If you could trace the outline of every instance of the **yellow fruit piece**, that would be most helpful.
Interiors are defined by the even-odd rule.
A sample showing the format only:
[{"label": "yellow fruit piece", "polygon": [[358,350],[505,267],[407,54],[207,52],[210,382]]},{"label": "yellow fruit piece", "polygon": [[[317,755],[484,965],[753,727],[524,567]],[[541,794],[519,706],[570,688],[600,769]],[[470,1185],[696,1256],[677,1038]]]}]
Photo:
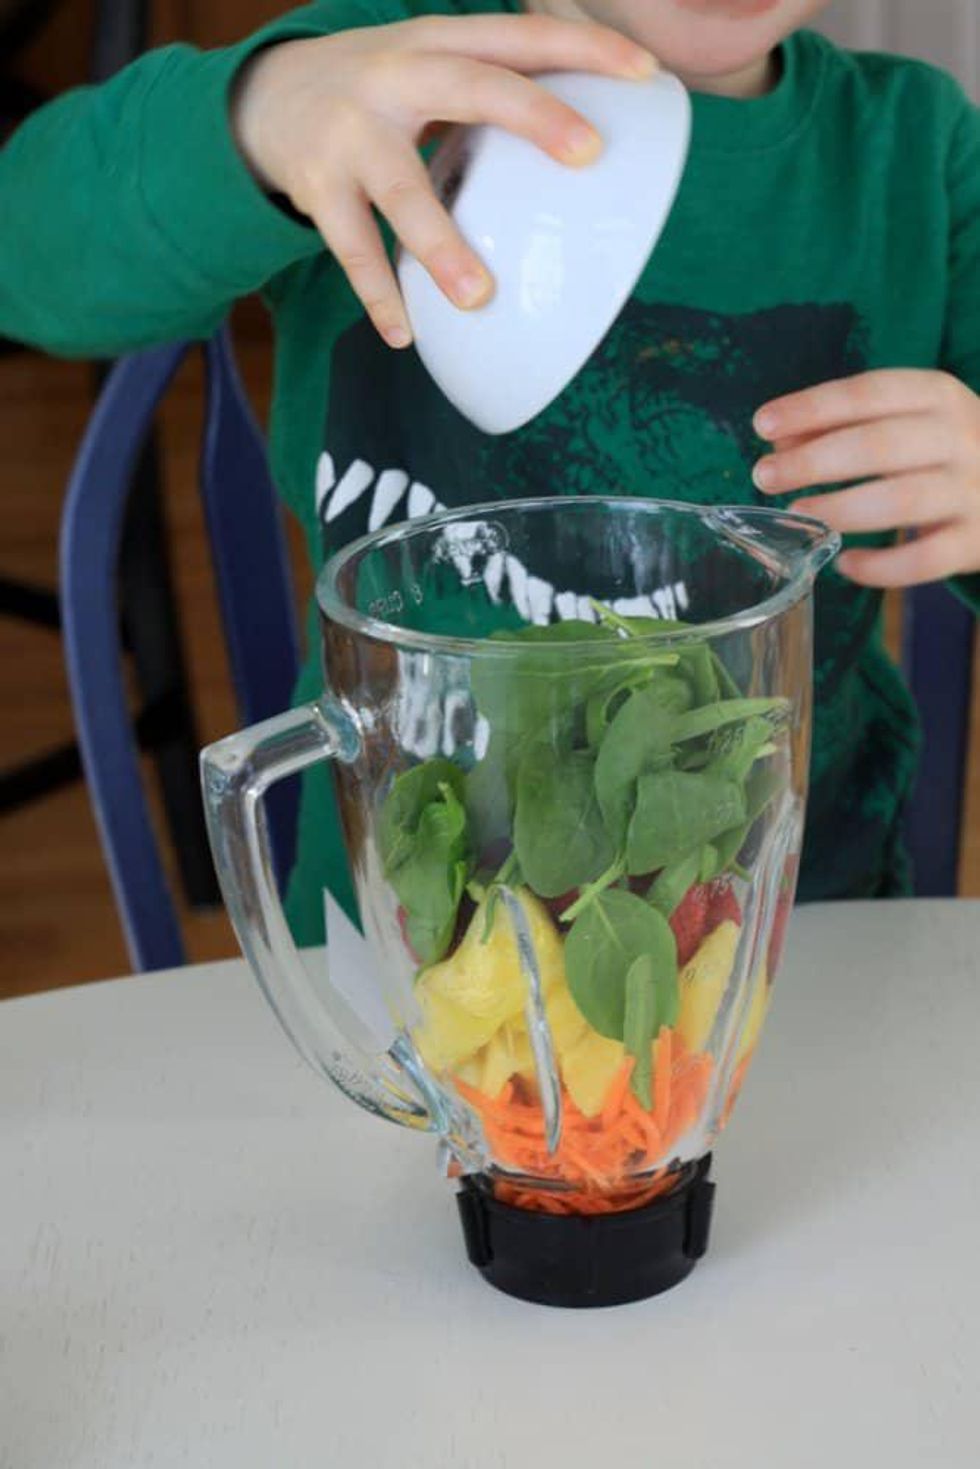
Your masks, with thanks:
[{"label": "yellow fruit piece", "polygon": [[546,1000],[545,1009],[556,1057],[560,1061],[591,1029],[574,1000],[563,975],[560,983],[555,986]]},{"label": "yellow fruit piece", "polygon": [[754,980],[752,997],[738,1053],[736,1065],[753,1051],[758,1041],[767,1014],[771,991],[764,964],[758,972]]},{"label": "yellow fruit piece", "polygon": [[676,1029],[687,1047],[696,1052],[706,1049],[717,1012],[732,974],[741,929],[733,920],[722,922],[705,940],[679,975],[680,1005]]},{"label": "yellow fruit piece", "polygon": [[591,1118],[600,1113],[610,1086],[623,1064],[626,1052],[622,1042],[611,1040],[589,1029],[562,1058],[562,1074],[564,1082],[575,1104],[584,1115]]},{"label": "yellow fruit piece", "polygon": [[478,1057],[479,1080],[475,1083],[480,1090],[490,1097],[496,1098],[513,1075],[518,1074],[534,1076],[534,1059],[526,1028],[508,1023],[498,1030]]},{"label": "yellow fruit piece", "polygon": [[[456,953],[429,968],[419,978],[414,991],[424,1018],[414,1035],[424,1060],[435,1069],[455,1068],[489,1043],[501,1026],[522,1016],[527,994],[515,937],[504,903],[497,901],[491,930],[485,941],[486,907],[480,904]],[[546,907],[526,889],[518,893],[538,962],[543,993],[546,997],[558,986],[565,990],[563,946]]]},{"label": "yellow fruit piece", "polygon": [[436,1072],[456,1068],[460,1063],[473,1057],[483,1047],[494,1028],[484,1017],[476,1016],[439,993],[423,988],[421,981],[415,991],[422,1013],[422,1022],[415,1031],[416,1044],[425,1063]]}]

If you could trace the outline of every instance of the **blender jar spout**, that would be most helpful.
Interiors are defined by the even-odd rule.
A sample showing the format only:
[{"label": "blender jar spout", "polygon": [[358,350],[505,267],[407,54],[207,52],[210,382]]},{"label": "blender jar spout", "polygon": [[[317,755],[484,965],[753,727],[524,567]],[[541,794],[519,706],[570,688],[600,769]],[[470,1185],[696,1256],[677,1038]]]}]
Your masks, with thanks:
[{"label": "blender jar spout", "polygon": [[706,513],[705,520],[715,532],[743,551],[789,584],[811,585],[821,570],[833,560],[841,549],[840,535],[817,519],[787,511],[757,507],[719,507]]}]

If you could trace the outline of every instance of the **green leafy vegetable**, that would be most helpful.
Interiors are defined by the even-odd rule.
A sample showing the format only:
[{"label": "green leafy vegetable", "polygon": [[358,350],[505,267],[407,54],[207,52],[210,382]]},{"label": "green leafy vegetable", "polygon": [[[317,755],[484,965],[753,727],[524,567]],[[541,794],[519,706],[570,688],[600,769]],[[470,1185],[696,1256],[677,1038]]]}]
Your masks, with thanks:
[{"label": "green leafy vegetable", "polygon": [[718,700],[720,692],[717,664],[709,646],[705,644],[692,644],[679,649],[681,659],[680,668],[690,685],[694,706],[702,706]]},{"label": "green leafy vegetable", "polygon": [[466,774],[464,799],[474,846],[481,855],[498,843],[510,840],[513,815],[513,792],[516,770],[511,768],[517,754],[504,736],[492,732],[483,758]]},{"label": "green leafy vegetable", "polygon": [[651,1048],[657,1031],[658,1009],[658,987],[653,961],[649,954],[643,954],[634,959],[627,972],[625,985],[624,1044],[628,1053],[634,1057],[634,1066],[631,1078],[631,1087],[643,1107],[649,1110],[652,1106],[651,1086],[652,1064]]},{"label": "green leafy vegetable", "polygon": [[702,863],[702,855],[699,849],[678,859],[660,872],[647,893],[647,901],[667,918],[672,915],[691,886],[698,881]]},{"label": "green leafy vegetable", "polygon": [[700,848],[737,824],[744,822],[746,809],[744,789],[739,783],[708,772],[689,773],[675,770],[667,770],[639,777],[637,784],[636,805],[629,823],[627,839],[627,870],[632,876],[650,873],[677,861],[694,847]]},{"label": "green leafy vegetable", "polygon": [[674,1024],[678,1005],[676,944],[670,927],[663,915],[635,895],[620,889],[610,889],[600,895],[574,922],[564,945],[569,989],[582,1015],[601,1035],[621,1041],[625,1033],[628,972],[638,958],[648,959],[657,997],[656,1024]]},{"label": "green leafy vegetable", "polygon": [[625,859],[618,855],[612,865],[595,880],[581,887],[577,899],[559,915],[562,922],[570,923],[601,893],[618,882],[625,874]]},{"label": "green leafy vegetable", "polygon": [[602,741],[595,767],[595,781],[598,803],[610,835],[618,848],[624,844],[639,776],[655,760],[669,756],[676,716],[664,708],[653,685],[633,692],[617,713]]},{"label": "green leafy vegetable", "polygon": [[[676,743],[711,735],[725,726],[742,723],[749,720],[758,721],[764,716],[772,718],[784,714],[788,706],[786,700],[775,698],[762,699],[734,699],[718,700],[694,709],[676,720],[673,738]],[[767,723],[766,729],[769,739],[773,732],[773,723]]]},{"label": "green leafy vegetable", "polygon": [[409,942],[423,964],[433,963],[446,953],[454,932],[458,910],[471,869],[466,813],[460,798],[463,782],[463,773],[446,760],[434,760],[411,769],[396,779],[382,810],[379,826],[379,843],[384,872],[405,911],[405,927]]},{"label": "green leafy vegetable", "polygon": [[379,825],[379,844],[385,875],[390,876],[411,854],[417,844],[418,828],[423,812],[429,804],[440,799],[440,788],[446,784],[458,798],[462,795],[463,772],[449,760],[436,758],[415,766],[399,775],[394,781],[382,808]]},{"label": "green leafy vegetable", "polygon": [[[739,870],[759,820],[786,779],[785,762],[777,759],[792,706],[784,699],[743,697],[731,673],[708,643],[688,640],[659,646],[648,635],[685,630],[682,623],[624,617],[596,603],[599,623],[578,620],[498,632],[492,640],[516,645],[473,663],[473,696],[491,731],[486,753],[465,777],[452,762],[436,758],[397,779],[380,815],[379,834],[385,872],[404,906],[409,938],[425,963],[442,955],[452,940],[461,897],[470,878],[478,878],[490,925],[501,882],[525,884],[546,901],[574,892],[563,913],[569,983],[583,1013],[603,1034],[626,1040],[636,1059],[633,1087],[650,1092],[648,1026],[666,1024],[677,1006],[676,951],[667,921],[691,886]],[[651,877],[646,901],[626,889],[626,878]],[[495,878],[487,867],[509,849],[511,854]]]},{"label": "green leafy vegetable", "polygon": [[595,792],[593,755],[586,752],[563,753],[544,743],[527,750],[519,769],[514,829],[515,848],[524,878],[534,891],[544,897],[557,897],[601,875],[615,859],[615,847],[604,823]]}]

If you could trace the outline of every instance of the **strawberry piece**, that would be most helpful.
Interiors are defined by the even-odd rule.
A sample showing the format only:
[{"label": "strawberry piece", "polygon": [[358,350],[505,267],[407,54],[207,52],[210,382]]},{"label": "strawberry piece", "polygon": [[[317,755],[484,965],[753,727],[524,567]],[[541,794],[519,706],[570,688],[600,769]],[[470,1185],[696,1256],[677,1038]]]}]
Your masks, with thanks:
[{"label": "strawberry piece", "polygon": [[710,893],[708,886],[701,884],[694,884],[689,888],[669,920],[677,944],[678,962],[681,967],[685,966],[696,952],[708,932]]},{"label": "strawberry piece", "polygon": [[743,917],[742,910],[731,883],[718,878],[709,887],[707,931],[712,932],[723,922],[730,921],[741,927]]},{"label": "strawberry piece", "polygon": [[770,983],[774,980],[782,960],[787,926],[794,905],[799,865],[799,857],[791,856],[787,860],[782,879],[767,952],[767,970]]},{"label": "strawberry piece", "polygon": [[580,895],[580,888],[574,888],[559,896],[554,898],[540,900],[548,910],[557,925],[564,911],[576,901]]}]

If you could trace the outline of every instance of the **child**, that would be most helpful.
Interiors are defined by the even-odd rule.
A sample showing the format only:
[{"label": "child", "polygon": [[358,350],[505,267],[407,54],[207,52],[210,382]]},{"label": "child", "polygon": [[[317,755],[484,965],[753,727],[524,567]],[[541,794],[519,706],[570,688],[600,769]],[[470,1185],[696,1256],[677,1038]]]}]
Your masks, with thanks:
[{"label": "child", "polygon": [[[0,156],[5,221],[0,241],[0,331],[64,354],[112,354],[163,339],[210,334],[237,296],[263,287],[277,326],[277,371],[270,446],[278,485],[305,528],[313,559],[375,525],[448,505],[548,492],[593,493],[624,485],[631,493],[719,504],[785,495],[855,538],[818,591],[815,737],[809,827],[799,890],[806,899],[896,894],[907,887],[899,826],[917,755],[912,701],[880,644],[880,588],[956,576],[965,595],[979,589],[980,522],[980,117],[951,79],[918,62],[846,54],[799,26],[823,8],[823,0],[525,0],[460,0],[319,0],[234,48],[203,55],[180,45],[149,55],[103,87],[67,95],[32,117]],[[494,440],[480,435],[447,404],[409,351],[407,321],[370,207],[375,205],[461,308],[479,307],[493,286],[432,195],[416,146],[433,121],[495,122],[523,135],[571,166],[586,166],[602,146],[590,127],[528,79],[534,72],[577,68],[640,77],[652,68],[651,51],[695,90],[692,157],[669,226],[633,297],[593,359],[556,403],[522,431]],[[321,938],[321,887],[350,896],[327,780],[321,769],[308,784],[289,908],[300,941]],[[318,693],[317,662],[309,660],[298,697]]]}]

